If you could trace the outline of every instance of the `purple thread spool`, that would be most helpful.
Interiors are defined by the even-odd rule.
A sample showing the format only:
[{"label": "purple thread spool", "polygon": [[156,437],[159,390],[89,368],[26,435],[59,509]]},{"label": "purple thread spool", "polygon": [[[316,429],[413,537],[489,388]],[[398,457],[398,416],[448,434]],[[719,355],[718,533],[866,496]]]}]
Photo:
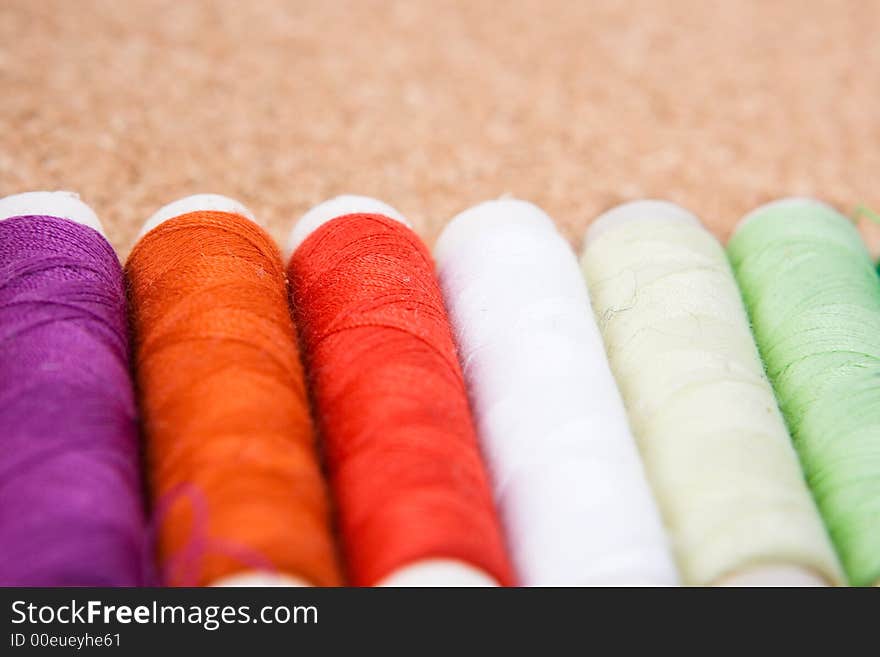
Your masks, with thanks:
[{"label": "purple thread spool", "polygon": [[65,193],[31,193],[0,200],[0,586],[133,586],[152,583],[140,470],[136,410],[129,368],[129,351],[122,272],[116,254],[100,233],[100,224],[89,207]]}]

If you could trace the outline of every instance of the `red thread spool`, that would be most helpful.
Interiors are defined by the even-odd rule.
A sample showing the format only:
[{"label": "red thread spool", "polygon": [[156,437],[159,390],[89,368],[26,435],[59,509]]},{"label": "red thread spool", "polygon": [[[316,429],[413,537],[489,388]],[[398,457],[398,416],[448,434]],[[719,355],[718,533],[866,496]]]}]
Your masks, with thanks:
[{"label": "red thread spool", "polygon": [[[348,214],[324,223],[314,218],[321,205],[299,223],[312,231],[295,249],[289,267],[292,296],[305,356],[351,581],[355,586],[382,583],[454,583],[479,581],[452,573],[459,567],[488,573],[496,583],[510,584],[513,578],[477,441],[456,350],[430,254],[417,235],[400,221],[378,214]],[[437,560],[446,567],[432,570],[433,578],[397,576]],[[305,230],[295,228],[291,239],[297,243]],[[437,582],[440,571],[453,578]]]}]

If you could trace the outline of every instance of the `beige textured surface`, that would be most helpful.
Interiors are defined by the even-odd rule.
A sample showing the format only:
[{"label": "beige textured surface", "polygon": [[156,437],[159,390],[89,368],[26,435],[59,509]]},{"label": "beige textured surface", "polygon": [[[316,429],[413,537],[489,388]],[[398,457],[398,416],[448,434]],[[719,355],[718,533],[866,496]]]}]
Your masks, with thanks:
[{"label": "beige textured surface", "polygon": [[778,195],[815,194],[848,212],[859,204],[880,205],[880,1],[571,1],[283,1],[0,0],[0,194],[44,188],[74,189],[99,212],[115,245],[126,254],[142,222],[161,205],[189,193],[218,192],[243,200],[282,239],[294,218],[318,201],[343,192],[374,195],[399,208],[429,240],[435,238],[445,220],[472,203],[509,193],[541,204],[576,242],[589,220],[616,202],[649,196],[685,204],[724,238],[740,214]]}]

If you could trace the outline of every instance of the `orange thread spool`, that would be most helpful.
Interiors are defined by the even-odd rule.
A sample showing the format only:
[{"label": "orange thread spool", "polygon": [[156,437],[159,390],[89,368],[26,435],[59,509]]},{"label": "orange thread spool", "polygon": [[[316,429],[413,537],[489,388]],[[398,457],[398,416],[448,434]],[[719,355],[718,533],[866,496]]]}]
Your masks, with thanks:
[{"label": "orange thread spool", "polygon": [[330,527],[328,503],[316,448],[294,327],[289,311],[286,279],[278,250],[266,232],[246,217],[227,212],[203,211],[176,216],[149,231],[136,246],[126,263],[135,346],[135,364],[143,415],[160,562],[168,585],[203,585],[251,571],[277,573],[318,585],[336,585],[340,579]]},{"label": "orange thread spool", "polygon": [[451,330],[429,252],[416,234],[399,221],[376,214],[351,214],[333,219],[317,228],[295,249],[289,267],[294,309],[299,323],[332,486],[337,503],[341,536],[350,576],[355,585],[374,585],[410,566],[440,561],[477,569],[506,585],[514,580],[477,443]]}]

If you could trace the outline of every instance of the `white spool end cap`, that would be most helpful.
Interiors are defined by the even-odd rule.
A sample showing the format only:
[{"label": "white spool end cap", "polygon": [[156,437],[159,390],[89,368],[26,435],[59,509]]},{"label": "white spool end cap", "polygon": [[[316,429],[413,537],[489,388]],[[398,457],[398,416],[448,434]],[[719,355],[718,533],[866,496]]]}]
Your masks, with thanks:
[{"label": "white spool end cap", "polygon": [[254,222],[258,223],[248,208],[239,202],[231,198],[216,194],[198,194],[185,197],[163,206],[146,221],[139,234],[138,239],[163,222],[188,213],[202,211],[213,211],[224,212],[241,215]]},{"label": "white spool end cap", "polygon": [[210,586],[217,587],[311,587],[310,583],[301,578],[285,574],[266,571],[246,571],[223,577],[213,582]]},{"label": "white spool end cap", "polygon": [[734,228],[731,234],[733,235],[750,221],[764,212],[779,209],[803,209],[808,208],[828,210],[836,212],[834,208],[826,203],[810,197],[787,197],[764,204],[751,211],[741,218]]},{"label": "white spool end cap", "polygon": [[829,585],[827,580],[812,570],[804,567],[795,565],[768,564],[751,567],[725,577],[717,582],[717,586],[728,587],[825,587]]},{"label": "white spool end cap", "polygon": [[435,244],[433,252],[438,262],[444,261],[448,253],[456,250],[459,244],[481,238],[480,233],[484,231],[508,231],[515,227],[527,230],[544,230],[558,235],[554,222],[541,208],[530,202],[512,198],[502,198],[481,203],[471,207],[452,218],[443,229]]},{"label": "white spool end cap", "polygon": [[92,208],[80,199],[76,193],[65,191],[35,191],[11,195],[0,199],[0,221],[11,217],[29,215],[43,215],[64,218],[86,226],[95,230],[104,236],[103,226]]},{"label": "white spool end cap", "polygon": [[660,200],[639,200],[625,203],[606,211],[590,224],[584,236],[584,246],[588,245],[613,228],[635,221],[657,219],[667,221],[678,221],[701,226],[699,219],[689,211],[674,203]]},{"label": "white spool end cap", "polygon": [[305,213],[294,225],[285,244],[284,256],[287,260],[299,246],[311,233],[324,224],[331,220],[344,215],[359,213],[380,214],[398,221],[406,226],[411,227],[408,221],[397,210],[381,201],[370,197],[354,195],[341,195],[318,204]]},{"label": "white spool end cap", "polygon": [[499,585],[495,579],[483,571],[462,561],[451,559],[425,559],[399,569],[376,584],[383,587],[495,587]]}]

